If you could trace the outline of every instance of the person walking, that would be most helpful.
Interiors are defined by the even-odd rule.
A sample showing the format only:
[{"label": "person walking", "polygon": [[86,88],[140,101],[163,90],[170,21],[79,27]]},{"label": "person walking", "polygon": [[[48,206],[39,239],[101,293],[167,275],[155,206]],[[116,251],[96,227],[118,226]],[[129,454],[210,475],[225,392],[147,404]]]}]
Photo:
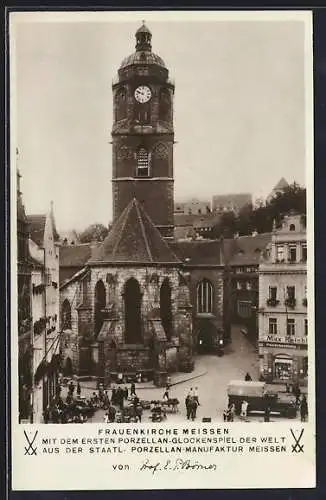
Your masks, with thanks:
[{"label": "person walking", "polygon": [[166,386],[165,391],[163,395],[163,399],[162,397],[163,401],[165,399],[168,401],[170,399],[169,394],[170,386],[167,382]]},{"label": "person walking", "polygon": [[303,395],[300,406],[300,410],[301,422],[306,422],[308,413],[308,409],[307,400],[305,395]]},{"label": "person walking", "polygon": [[300,385],[296,384],[293,389],[293,393],[296,399],[296,405],[298,406],[300,402],[301,391],[299,386]]},{"label": "person walking", "polygon": [[194,421],[196,417],[197,410],[198,404],[194,396],[193,396],[190,401],[191,410],[190,411],[191,420]]},{"label": "person walking", "polygon": [[130,396],[136,395],[135,384],[136,383],[131,383],[131,389]]},{"label": "person walking", "polygon": [[241,413],[240,415],[243,420],[246,420],[247,418],[248,406],[248,402],[245,400],[242,401],[241,409]]},{"label": "person walking", "polygon": [[68,387],[68,392],[71,397],[72,397],[74,392],[75,386],[72,380],[71,380]]},{"label": "person walking", "polygon": [[233,403],[231,404],[230,404],[228,409],[229,413],[229,419],[228,421],[232,422],[234,421],[235,411],[235,404]]},{"label": "person walking", "polygon": [[252,378],[250,374],[249,373],[248,371],[245,376],[245,381],[252,381]]},{"label": "person walking", "polygon": [[81,393],[81,387],[79,382],[78,380],[76,392],[78,397],[80,397]]},{"label": "person walking", "polygon": [[191,398],[189,392],[186,396],[185,401],[186,411],[186,415],[188,420],[190,419],[191,409],[190,400]]},{"label": "person walking", "polygon": [[269,405],[268,404],[265,408],[264,415],[264,422],[270,422],[270,415],[271,409]]},{"label": "person walking", "polygon": [[128,400],[128,397],[129,393],[127,385],[125,385],[123,390],[124,392],[124,399],[127,400]]},{"label": "person walking", "polygon": [[194,392],[194,399],[197,403],[197,406],[201,405],[200,404],[199,400],[198,387],[195,387]]}]

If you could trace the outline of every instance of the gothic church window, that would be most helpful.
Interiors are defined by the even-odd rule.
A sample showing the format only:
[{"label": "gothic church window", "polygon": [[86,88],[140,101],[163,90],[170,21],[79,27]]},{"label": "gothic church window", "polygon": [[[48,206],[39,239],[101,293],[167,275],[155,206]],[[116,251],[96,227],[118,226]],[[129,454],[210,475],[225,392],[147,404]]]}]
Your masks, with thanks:
[{"label": "gothic church window", "polygon": [[213,286],[209,280],[205,279],[198,283],[197,288],[197,313],[213,313]]},{"label": "gothic church window", "polygon": [[166,335],[167,339],[170,340],[172,335],[172,307],[171,292],[171,288],[169,280],[165,278],[160,289],[160,312],[161,322]]},{"label": "gothic church window", "polygon": [[120,89],[122,90],[119,90],[116,96],[116,121],[122,120],[122,119],[126,118],[127,114],[127,97],[125,89]]},{"label": "gothic church window", "polygon": [[65,299],[62,304],[61,318],[62,326],[62,330],[66,330],[68,329],[70,330],[72,325],[71,318],[71,309],[70,302],[66,299]]},{"label": "gothic church window", "polygon": [[125,284],[123,296],[124,296],[125,314],[125,344],[131,344],[142,343],[141,313],[141,303],[142,297],[139,284],[137,280],[131,277]]},{"label": "gothic church window", "polygon": [[95,305],[94,309],[95,323],[94,328],[96,336],[99,334],[103,324],[105,308],[106,306],[106,293],[105,286],[102,280],[100,280],[96,283],[95,290]]},{"label": "gothic church window", "polygon": [[137,152],[137,168],[136,175],[139,177],[148,177],[150,173],[150,156],[148,152],[145,148],[141,147],[140,147]]}]

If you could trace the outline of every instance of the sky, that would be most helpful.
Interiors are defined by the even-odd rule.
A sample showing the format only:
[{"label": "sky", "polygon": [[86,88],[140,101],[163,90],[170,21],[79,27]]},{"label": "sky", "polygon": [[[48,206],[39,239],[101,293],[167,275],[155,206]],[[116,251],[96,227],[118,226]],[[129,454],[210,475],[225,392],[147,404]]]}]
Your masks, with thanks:
[{"label": "sky", "polygon": [[111,173],[112,82],[123,59],[134,51],[135,33],[143,18],[152,32],[152,50],[163,58],[175,83],[174,125],[176,142],[174,152],[175,201],[191,198],[210,200],[214,194],[249,192],[255,197],[266,197],[280,178],[305,184],[305,94],[304,21],[215,20],[207,21],[166,16],[151,19],[150,12],[114,19],[111,14],[95,18],[80,18],[72,13],[69,17],[49,15],[46,19],[26,15],[15,19],[11,33],[12,50],[11,83],[13,145],[19,149],[18,166],[22,175],[21,186],[27,214],[47,212],[53,199],[56,222],[59,230],[82,229],[95,222],[109,224],[112,214]]}]

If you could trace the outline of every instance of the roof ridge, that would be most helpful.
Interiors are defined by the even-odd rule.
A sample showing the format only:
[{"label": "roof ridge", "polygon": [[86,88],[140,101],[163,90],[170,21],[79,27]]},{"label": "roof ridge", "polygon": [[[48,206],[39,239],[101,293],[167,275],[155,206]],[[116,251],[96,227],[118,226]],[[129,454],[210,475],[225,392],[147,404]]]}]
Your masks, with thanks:
[{"label": "roof ridge", "polygon": [[113,247],[112,252],[112,256],[114,256],[120,242],[125,228],[128,220],[128,216],[131,209],[131,205],[129,203],[122,214],[123,215],[125,216],[123,221],[122,224],[120,234],[118,232],[115,245]]},{"label": "roof ridge", "polygon": [[181,261],[173,251],[170,246],[162,236],[161,232],[158,229],[155,225],[146,211],[144,211],[144,213],[148,220],[153,226],[159,235],[161,239],[161,240],[165,246],[172,254],[176,259],[177,261]]},{"label": "roof ridge", "polygon": [[133,201],[133,202],[136,208],[136,211],[137,215],[141,228],[142,234],[144,239],[145,245],[150,261],[153,262],[153,258],[149,245],[146,234],[145,229],[141,215],[139,208],[138,202],[135,197]]}]

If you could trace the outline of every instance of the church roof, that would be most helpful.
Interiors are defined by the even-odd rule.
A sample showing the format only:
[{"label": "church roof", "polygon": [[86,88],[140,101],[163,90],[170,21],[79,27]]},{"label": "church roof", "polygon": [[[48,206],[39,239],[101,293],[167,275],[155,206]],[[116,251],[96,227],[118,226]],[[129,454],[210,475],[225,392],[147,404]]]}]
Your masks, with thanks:
[{"label": "church roof", "polygon": [[167,243],[163,238],[161,234],[136,198],[133,199],[124,210],[105,239],[103,243],[93,248],[92,255],[89,261],[90,265],[100,263],[123,264],[146,264],[150,265],[161,264],[179,264],[179,260]]},{"label": "church roof", "polygon": [[29,215],[27,218],[29,226],[30,237],[32,241],[34,241],[38,246],[42,247],[44,243],[44,233],[46,221],[46,216],[45,214],[42,214],[38,215]]},{"label": "church roof", "polygon": [[59,254],[60,262],[60,267],[83,267],[91,256],[91,244],[76,244],[74,245],[61,246]]},{"label": "church roof", "polygon": [[217,266],[224,265],[221,256],[221,240],[191,240],[189,241],[175,241],[170,243],[171,248],[172,248],[185,265],[192,266]]},{"label": "church roof", "polygon": [[150,65],[154,64],[159,66],[166,67],[164,62],[162,58],[156,54],[150,51],[137,51],[123,59],[120,68],[121,69],[128,66],[136,64],[146,64]]}]

